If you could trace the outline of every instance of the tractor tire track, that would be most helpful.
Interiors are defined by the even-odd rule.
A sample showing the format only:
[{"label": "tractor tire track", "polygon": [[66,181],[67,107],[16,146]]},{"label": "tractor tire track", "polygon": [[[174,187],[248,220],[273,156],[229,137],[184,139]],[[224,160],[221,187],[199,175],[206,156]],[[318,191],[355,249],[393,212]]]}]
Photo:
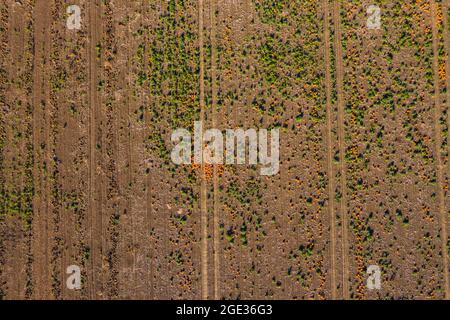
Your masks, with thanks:
[{"label": "tractor tire track", "polygon": [[349,299],[349,267],[348,232],[347,207],[346,177],[345,152],[344,103],[344,93],[343,85],[344,73],[342,47],[341,39],[342,35],[341,28],[341,19],[340,15],[341,5],[340,0],[334,0],[334,14],[335,42],[336,77],[337,104],[338,108],[338,129],[339,147],[340,169],[341,176],[340,185],[342,196],[340,203],[340,214],[342,217],[342,255],[343,269],[342,273],[343,289],[343,299]]},{"label": "tractor tire track", "polygon": [[[220,297],[220,241],[219,218],[219,187],[218,166],[214,164],[213,171],[213,239],[214,281],[214,299],[219,301]],[[211,82],[212,98],[211,102],[212,114],[212,124],[213,128],[218,128],[217,123],[217,68],[216,63],[217,59],[216,42],[216,23],[215,14],[217,5],[216,0],[211,0],[210,16],[211,30],[210,38],[211,36]]]},{"label": "tractor tire track", "polygon": [[[444,13],[443,19],[445,55],[445,64],[446,86],[446,104],[444,107],[447,111],[447,127],[450,131],[450,36],[448,31],[449,29],[448,11],[450,8],[450,3],[447,1],[443,1],[443,7],[442,9]],[[447,142],[447,175],[447,189],[450,182],[450,144],[448,140]],[[447,207],[447,214],[443,218],[445,219],[444,226],[447,231],[449,227],[450,207]],[[448,234],[445,240],[447,248],[444,252],[446,259],[448,265],[448,253],[447,252],[449,244]],[[446,292],[447,294],[446,299],[450,299],[449,294],[449,283],[447,283]],[[450,190],[447,190],[447,198],[450,198]],[[448,274],[448,266],[446,272],[444,273]]]},{"label": "tractor tire track", "polygon": [[330,222],[330,234],[331,236],[330,253],[331,262],[330,260],[331,286],[331,297],[334,301],[337,297],[336,286],[336,218],[334,210],[335,207],[334,198],[335,178],[333,170],[333,155],[332,132],[332,115],[333,111],[332,98],[332,90],[333,86],[331,78],[331,72],[330,68],[331,63],[330,52],[330,21],[329,0],[323,0],[324,10],[324,40],[325,44],[326,86],[326,105],[327,127],[327,134],[326,138],[327,144],[327,173],[329,178],[328,185],[328,207]]},{"label": "tractor tire track", "polygon": [[[449,29],[448,10],[450,9],[450,5],[448,1],[443,1],[443,9],[444,15],[443,19],[444,33],[444,42],[446,58],[445,59],[446,90],[446,104],[444,107],[447,111],[447,127],[450,131],[450,36],[448,31]],[[447,189],[450,182],[450,144],[447,140],[447,171]],[[447,214],[448,215],[444,216],[445,221],[444,226],[447,231],[449,227],[450,207],[447,207]],[[448,282],[446,290],[447,295],[446,299],[450,299],[448,292],[450,290]],[[448,235],[445,239],[447,247],[446,250],[448,250],[449,242]],[[447,198],[450,198],[450,190],[447,190]],[[448,261],[448,253],[444,251],[446,255],[446,261]],[[448,265],[445,273],[448,274]]]},{"label": "tractor tire track", "polygon": [[[201,171],[201,188],[200,192],[201,232],[201,284],[202,282],[201,291],[201,298],[206,301],[209,297],[208,282],[208,221],[207,202],[207,198],[205,166],[203,159],[203,151],[202,151],[201,160],[202,158]],[[204,40],[203,29],[204,23],[203,19],[204,9],[204,5],[203,0],[198,0],[198,22],[199,42],[200,64],[200,79],[199,83],[200,87],[200,120],[204,125],[205,115],[205,87],[204,80],[205,74],[204,51]],[[201,136],[201,142],[203,139],[204,127]],[[203,144],[201,149],[203,150]]]},{"label": "tractor tire track", "polygon": [[[152,184],[151,173],[153,169],[153,164],[149,158],[148,152],[147,137],[151,136],[150,124],[152,119],[149,110],[149,106],[153,104],[150,86],[148,82],[142,92],[143,96],[144,110],[144,121],[143,138],[145,161],[144,165],[145,171],[145,177],[144,181],[145,187],[145,195],[144,240],[146,244],[145,247],[146,273],[145,282],[146,294],[144,299],[155,299],[154,292],[154,283],[153,279],[154,275],[154,265],[153,261],[154,257],[154,246],[151,235],[151,231],[154,224],[153,218],[154,214],[152,199]],[[150,78],[149,61],[148,57],[151,50],[147,44],[151,43],[151,38],[149,33],[151,29],[151,26],[157,23],[157,19],[152,15],[149,6],[142,4],[141,9],[141,13],[142,17],[145,17],[145,22],[142,27],[144,28],[145,32],[144,40],[146,44],[144,47],[144,59],[143,66],[147,81]]]},{"label": "tractor tire track", "polygon": [[[123,149],[126,149],[126,165],[127,169],[126,178],[126,205],[128,214],[130,218],[129,222],[131,227],[130,231],[131,235],[131,242],[129,245],[129,250],[131,250],[131,287],[128,289],[127,296],[133,299],[135,298],[136,291],[134,289],[136,285],[136,252],[135,248],[136,242],[136,236],[135,213],[132,206],[132,199],[131,201],[132,194],[131,190],[133,177],[133,161],[132,152],[133,148],[132,143],[132,134],[133,136],[131,120],[131,95],[130,91],[132,87],[131,84],[131,76],[132,78],[130,55],[131,57],[130,49],[132,36],[132,32],[130,27],[130,23],[128,20],[126,29],[127,33],[126,38],[127,43],[126,48],[126,55],[127,59],[126,68],[126,86],[127,90],[126,103],[125,125],[126,131],[125,133],[126,137],[126,144]],[[130,16],[129,9],[127,6],[126,16],[129,20]]]},{"label": "tractor tire track", "polygon": [[[433,43],[433,60],[434,82],[434,122],[435,144],[435,150],[437,165],[437,174],[438,196],[439,201],[440,225],[441,232],[440,234],[444,273],[445,297],[446,301],[450,298],[450,293],[448,272],[447,235],[447,215],[445,211],[444,186],[443,172],[444,168],[441,151],[442,140],[440,126],[441,107],[439,82],[439,59],[438,32],[437,9],[437,3],[433,0],[431,3],[432,27]],[[446,29],[444,33],[448,33]]]},{"label": "tractor tire track", "polygon": [[99,228],[102,228],[98,224],[98,217],[102,213],[97,211],[102,208],[98,204],[99,201],[97,192],[98,188],[97,157],[96,155],[98,143],[97,128],[97,122],[100,118],[99,98],[97,90],[97,85],[99,81],[97,57],[98,44],[100,40],[101,36],[99,25],[101,18],[100,5],[98,1],[91,1],[89,4],[89,59],[89,92],[90,112],[89,121],[90,125],[89,130],[89,211],[89,227],[91,271],[89,272],[88,281],[90,288],[90,299],[98,299],[101,288],[100,278],[101,272],[101,251],[98,242]]},{"label": "tractor tire track", "polygon": [[[155,299],[154,286],[154,277],[155,273],[154,268],[155,264],[154,263],[155,256],[154,243],[152,234],[155,223],[152,196],[153,191],[152,176],[154,169],[153,160],[149,151],[148,140],[144,140],[146,151],[145,149],[146,162],[145,166],[146,170],[145,187],[145,191],[146,213],[144,222],[146,231],[146,260],[148,261],[148,265],[145,284],[147,291],[146,299]],[[151,122],[152,120],[150,108],[156,99],[152,95],[150,86],[148,83],[143,93],[145,102],[144,125],[145,126],[144,135],[146,139],[151,136]],[[158,20],[152,13],[149,6],[142,5],[141,14],[150,19],[145,26],[146,30],[145,43],[147,44],[151,43],[151,38],[149,33],[151,29],[151,25],[157,25]],[[147,80],[150,80],[151,73],[149,61],[149,57],[151,50],[148,45],[145,45],[144,52],[144,68]]]},{"label": "tractor tire track", "polygon": [[135,296],[133,288],[135,284],[134,265],[134,248],[133,213],[131,209],[130,194],[131,173],[130,152],[130,127],[129,108],[130,98],[127,90],[130,86],[130,67],[129,60],[130,50],[128,47],[128,39],[130,32],[128,24],[123,22],[124,16],[127,20],[129,16],[129,11],[125,1],[119,1],[114,10],[119,18],[114,20],[114,24],[117,32],[116,37],[127,39],[124,43],[118,45],[117,52],[117,59],[118,81],[116,91],[116,100],[118,112],[117,119],[117,128],[118,164],[118,173],[119,203],[118,210],[120,211],[119,260],[119,299],[131,299]]},{"label": "tractor tire track", "polygon": [[[6,92],[8,91],[9,85],[6,80],[7,76],[7,68],[8,64],[6,58],[9,52],[8,43],[8,28],[9,12],[6,3],[0,3],[0,27],[3,31],[0,35],[0,107],[2,110],[2,115],[0,118],[0,165],[2,169],[0,172],[0,193],[3,197],[5,193],[5,173],[3,170],[5,164],[4,147],[6,140],[6,122],[3,114],[3,110],[7,105],[6,98],[7,100]],[[4,222],[0,218],[0,226],[1,230],[0,239],[0,300],[6,297],[7,286],[6,285],[8,277],[5,266],[7,257],[6,250],[6,236],[4,228],[6,227]],[[0,212],[5,211],[6,207],[5,201],[2,199],[0,202]]]},{"label": "tractor tire track", "polygon": [[50,292],[50,264],[49,257],[50,253],[49,242],[49,211],[47,205],[48,190],[47,186],[48,182],[48,177],[44,170],[45,162],[44,148],[49,149],[44,144],[48,136],[48,124],[45,119],[44,109],[49,100],[49,90],[48,86],[49,82],[45,74],[48,63],[46,59],[50,51],[51,40],[50,37],[50,12],[48,6],[48,1],[41,0],[37,0],[34,9],[34,55],[33,78],[33,134],[34,154],[33,177],[34,181],[35,193],[33,204],[34,215],[33,228],[33,239],[32,244],[34,255],[34,268],[33,277],[35,280],[35,293],[34,298],[39,299],[48,299],[51,297]]}]

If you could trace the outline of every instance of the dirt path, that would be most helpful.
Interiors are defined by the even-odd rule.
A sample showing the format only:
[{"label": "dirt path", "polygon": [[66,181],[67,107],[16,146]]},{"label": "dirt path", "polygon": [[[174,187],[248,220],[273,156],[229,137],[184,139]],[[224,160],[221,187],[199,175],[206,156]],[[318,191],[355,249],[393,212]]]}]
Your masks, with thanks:
[{"label": "dirt path", "polygon": [[88,207],[90,244],[90,251],[91,269],[88,278],[90,286],[90,292],[89,297],[92,299],[99,298],[98,294],[101,287],[99,276],[101,273],[101,253],[98,244],[101,234],[101,230],[98,225],[98,216],[102,214],[99,212],[97,188],[98,184],[97,163],[97,123],[100,115],[97,87],[100,77],[98,73],[99,68],[97,60],[97,45],[100,40],[100,32],[99,21],[101,20],[99,3],[96,1],[91,1],[89,7],[89,67],[89,92],[90,112],[89,121],[90,125],[89,132],[89,203]]},{"label": "dirt path", "polygon": [[[450,36],[448,32],[445,32],[445,30],[449,30],[449,23],[448,16],[443,17],[444,41],[446,58],[445,61],[446,61],[445,70],[446,80],[446,84],[447,92],[446,90],[447,97],[446,102],[446,106],[443,106],[448,109],[447,116],[447,127],[450,128]],[[448,168],[446,173],[450,174],[450,143],[448,143],[447,162]],[[450,8],[450,3],[447,1],[443,1],[443,12],[447,13]]]},{"label": "dirt path", "polygon": [[46,178],[43,173],[44,151],[41,147],[44,140],[46,141],[48,126],[45,125],[43,108],[48,99],[48,95],[47,80],[44,75],[46,68],[46,58],[50,50],[50,31],[49,27],[50,19],[48,6],[46,1],[42,0],[38,0],[35,5],[34,16],[34,39],[35,44],[34,55],[33,82],[33,133],[34,155],[33,177],[35,182],[35,195],[33,203],[34,218],[33,221],[33,239],[34,265],[33,277],[35,280],[35,299],[46,299],[50,298],[50,274],[49,257],[50,253],[48,240],[49,234],[48,210],[46,208],[46,201],[47,193],[45,192]]},{"label": "dirt path", "polygon": [[[201,202],[201,255],[201,270],[202,292],[202,299],[208,299],[208,228],[207,197],[205,167],[202,159],[201,171],[202,173],[201,190],[200,194]],[[205,115],[205,92],[204,77],[205,73],[204,56],[204,50],[203,19],[204,7],[203,0],[198,0],[199,37],[200,59],[200,108],[201,112],[200,116],[200,120],[204,125]],[[202,137],[201,141],[203,141],[203,131],[202,133]],[[203,160],[203,153],[202,158]]]},{"label": "dirt path", "polygon": [[[132,299],[136,299],[136,291],[132,288],[135,288],[137,284],[136,271],[136,212],[133,207],[132,197],[134,196],[132,192],[133,174],[134,163],[133,150],[134,147],[132,143],[134,134],[131,121],[131,110],[133,102],[130,92],[132,91],[132,69],[131,56],[132,58],[131,50],[133,35],[130,25],[130,21],[128,20],[126,41],[127,41],[126,49],[127,51],[126,55],[127,59],[126,67],[126,85],[127,89],[125,125],[126,131],[127,176],[127,188],[126,186],[127,194],[127,203],[128,213],[130,216],[131,232],[131,242],[130,247],[132,255],[131,280],[131,285],[129,295]],[[129,8],[127,6],[127,18],[132,19],[130,16]]]},{"label": "dirt path", "polygon": [[327,121],[327,174],[329,178],[328,185],[328,197],[329,199],[328,208],[330,220],[331,248],[331,260],[330,264],[331,268],[330,272],[331,274],[331,295],[333,300],[337,298],[336,285],[336,219],[334,210],[335,206],[334,196],[335,180],[333,169],[333,164],[332,125],[332,114],[333,108],[331,95],[332,93],[332,86],[330,64],[331,66],[330,49],[330,23],[329,0],[324,0],[324,30],[325,52],[326,78],[326,99]]},{"label": "dirt path", "polygon": [[126,4],[129,19],[127,35],[128,43],[127,47],[128,93],[128,138],[127,142],[128,146],[129,180],[129,202],[131,218],[133,243],[132,242],[133,265],[133,276],[132,297],[135,299],[142,299],[146,297],[148,291],[146,285],[149,266],[147,265],[146,252],[148,245],[147,231],[145,227],[147,208],[146,210],[145,192],[142,187],[145,183],[145,174],[144,143],[145,139],[144,130],[144,126],[137,115],[143,112],[140,108],[146,104],[145,89],[148,85],[143,81],[136,93],[132,94],[135,89],[137,76],[139,72],[145,72],[145,56],[140,59],[133,59],[140,46],[147,44],[145,32],[135,35],[133,30],[143,30],[143,20],[146,16],[142,14],[142,5],[136,4],[132,6]]},{"label": "dirt path", "polygon": [[[446,105],[444,106],[447,110],[447,128],[450,128],[450,34],[445,30],[449,30],[449,25],[448,16],[449,15],[445,14],[443,18],[444,33],[444,41],[446,56],[446,64],[445,68],[446,80],[446,89],[447,87],[446,96]],[[448,143],[447,160],[447,186],[450,182],[450,143]],[[447,13],[449,9],[450,5],[448,1],[443,1],[443,12]],[[448,224],[450,216],[444,216],[445,222],[445,230],[448,230],[449,224]],[[447,281],[446,294],[446,299],[450,299],[449,292],[449,284]],[[445,273],[448,281],[448,264],[447,266],[447,270]],[[448,254],[446,257],[447,265],[448,263]],[[450,198],[450,193],[446,196]],[[449,206],[446,210],[450,210]],[[448,238],[444,239],[448,242]],[[450,190],[446,191],[449,193]]]},{"label": "dirt path", "polygon": [[[141,91],[142,97],[142,104],[145,106],[143,118],[144,124],[141,130],[141,136],[143,150],[144,162],[142,165],[144,172],[142,182],[145,187],[144,190],[143,200],[144,204],[144,212],[143,222],[144,232],[142,236],[144,251],[144,265],[146,269],[144,273],[144,294],[143,299],[154,299],[153,294],[153,286],[151,283],[151,279],[153,275],[153,271],[152,252],[151,253],[152,243],[148,235],[152,225],[151,221],[152,211],[151,194],[149,172],[152,169],[147,158],[146,149],[146,145],[145,138],[150,135],[148,128],[151,120],[148,111],[148,106],[150,105],[151,93],[147,81]],[[145,44],[144,49],[144,54],[143,69],[147,79],[149,78],[148,72],[149,64],[147,59],[148,55],[150,39],[148,29],[150,29],[153,22],[150,13],[149,7],[141,2],[139,11],[141,16],[140,19],[141,27],[148,30],[144,34],[144,40]]]},{"label": "dirt path", "polygon": [[[219,301],[220,297],[220,243],[219,216],[219,184],[218,169],[217,165],[214,165],[213,180],[213,234],[214,244],[213,242],[214,250],[214,299]],[[212,99],[211,103],[212,113],[212,122],[213,128],[218,128],[217,117],[217,71],[216,62],[217,58],[216,43],[216,19],[215,14],[217,5],[215,0],[211,0],[210,16],[211,30],[211,63]]]},{"label": "dirt path", "polygon": [[348,233],[347,208],[346,177],[345,154],[345,139],[344,116],[344,101],[343,82],[344,74],[343,59],[341,39],[341,28],[340,9],[341,5],[339,0],[334,0],[334,16],[335,38],[336,77],[337,102],[338,110],[338,126],[339,148],[340,168],[341,178],[340,185],[342,196],[340,202],[340,214],[342,218],[342,250],[343,272],[343,299],[349,299],[349,272]]},{"label": "dirt path", "polygon": [[133,217],[134,213],[131,207],[130,190],[132,174],[130,135],[131,134],[130,121],[130,95],[129,91],[131,79],[130,44],[132,39],[129,39],[131,35],[129,23],[130,13],[127,3],[124,1],[119,1],[115,8],[117,16],[114,20],[115,32],[115,37],[126,40],[117,47],[116,66],[118,83],[115,89],[116,101],[118,111],[116,124],[118,133],[116,142],[118,149],[118,174],[119,202],[118,209],[120,213],[119,257],[119,299],[131,299],[135,298],[135,292],[134,288],[136,283],[134,271],[135,269],[135,258],[134,247],[135,240],[134,221]]},{"label": "dirt path", "polygon": [[[71,211],[69,205],[67,205],[68,199],[77,183],[73,177],[73,172],[75,160],[71,151],[72,146],[76,145],[79,135],[78,121],[74,121],[74,118],[70,116],[70,102],[65,99],[63,95],[76,96],[76,93],[68,92],[70,90],[76,90],[75,86],[60,94],[57,98],[62,107],[61,110],[60,121],[63,125],[63,131],[60,137],[60,142],[58,147],[61,159],[61,188],[64,196],[61,211],[62,218],[61,221],[61,233],[65,240],[62,252],[61,263],[60,267],[62,288],[61,289],[61,295],[63,299],[74,299],[74,295],[78,292],[74,290],[69,290],[64,282],[67,266],[73,265],[72,258],[74,255],[73,244],[76,233],[73,221],[74,216]],[[58,59],[63,62],[63,68],[70,71],[70,66],[68,61],[64,61],[64,57],[70,56],[70,50],[73,44],[67,33],[64,25],[61,31],[67,38],[67,44],[62,48],[61,53]]]},{"label": "dirt path", "polygon": [[[6,95],[9,85],[5,78],[6,74],[6,69],[8,64],[5,58],[8,54],[9,51],[8,46],[8,34],[7,36],[9,13],[6,3],[0,3],[0,27],[3,31],[0,35],[0,73],[2,76],[0,79],[0,108],[4,108],[6,104]],[[5,224],[0,221],[0,299],[5,299],[7,292],[6,284],[8,276],[6,271],[5,264],[7,257],[6,253]],[[4,144],[6,140],[6,132],[5,128],[6,122],[3,116],[0,119],[0,165],[3,169],[5,159],[3,154],[4,148]],[[2,169],[0,172],[0,193],[5,194],[5,173]],[[0,204],[2,211],[5,207],[3,200]]]},{"label": "dirt path", "polygon": [[439,61],[438,32],[437,9],[436,1],[432,1],[431,4],[432,24],[433,42],[433,58],[434,80],[434,98],[435,108],[434,106],[435,114],[434,124],[435,142],[435,150],[437,165],[437,179],[438,187],[439,209],[441,221],[441,244],[444,272],[445,298],[449,300],[450,294],[449,288],[448,269],[447,246],[447,215],[445,211],[444,186],[443,172],[444,168],[441,151],[442,140],[440,127],[441,103],[440,99],[439,76]]},{"label": "dirt path", "polygon": [[[153,233],[155,225],[155,214],[153,198],[154,188],[154,180],[152,175],[155,170],[154,160],[151,153],[146,152],[147,160],[146,168],[147,168],[145,183],[146,195],[146,215],[145,224],[147,231],[148,238],[147,242],[149,242],[147,252],[148,268],[146,282],[147,294],[146,299],[155,299],[155,283],[154,279],[155,275],[155,243]],[[150,87],[148,86],[145,93],[146,97],[146,105],[144,117],[145,127],[145,136],[148,137],[152,134],[151,125],[152,119],[150,107],[156,104],[155,102],[156,98],[152,96]],[[157,25],[158,21],[157,16],[155,16],[154,11],[143,5],[147,9],[145,15],[152,18],[148,21],[149,26],[149,30],[152,30],[152,25]],[[150,70],[149,61],[146,57],[144,60],[144,67],[147,73],[148,79],[150,79]],[[148,57],[151,51],[151,47],[146,45],[145,47],[144,56]],[[153,35],[148,35],[145,43],[151,43]],[[146,148],[149,148],[148,143]]]}]

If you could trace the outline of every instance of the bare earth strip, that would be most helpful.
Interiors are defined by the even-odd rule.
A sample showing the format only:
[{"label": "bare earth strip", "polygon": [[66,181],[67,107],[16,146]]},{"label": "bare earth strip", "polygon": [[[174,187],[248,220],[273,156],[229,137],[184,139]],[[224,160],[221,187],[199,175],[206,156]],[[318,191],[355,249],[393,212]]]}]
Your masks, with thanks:
[{"label": "bare earth strip", "polygon": [[[57,147],[58,154],[58,158],[61,162],[60,171],[60,182],[61,192],[63,197],[61,211],[61,234],[64,246],[61,253],[62,255],[60,269],[61,275],[60,279],[61,283],[61,299],[74,299],[79,290],[69,290],[65,283],[65,276],[66,268],[72,264],[74,253],[74,239],[77,233],[74,223],[74,217],[69,204],[72,199],[72,190],[77,187],[73,174],[75,166],[75,158],[71,148],[75,146],[79,138],[77,119],[70,114],[70,100],[65,98],[76,96],[76,92],[71,91],[77,89],[77,86],[70,86],[63,89],[60,93],[56,94],[60,108],[60,113],[58,117],[58,123],[63,124],[61,127],[60,141]],[[69,59],[65,60],[74,49],[72,49],[73,41],[68,35],[68,31],[65,25],[58,24],[58,33],[66,37],[67,41],[62,43],[60,53],[58,57],[63,70],[69,75],[68,79],[77,75],[71,72]],[[58,20],[64,20],[64,12],[59,11]]]},{"label": "bare earth strip", "polygon": [[[0,108],[6,108],[6,93],[9,86],[6,80],[7,70],[6,72],[7,64],[6,57],[9,51],[8,46],[8,39],[7,35],[9,14],[6,3],[0,3],[0,27],[4,31],[0,35],[0,73],[2,77],[0,80]],[[2,233],[0,236],[0,299],[5,299],[7,290],[6,285],[8,276],[4,266],[7,258],[6,249],[5,233],[2,231],[5,226],[1,220],[0,222],[0,226]],[[0,165],[4,167],[4,154],[3,156],[4,144],[6,139],[5,120],[3,114],[0,118]],[[5,174],[2,169],[0,172],[0,193],[4,195],[5,189]],[[0,203],[0,210],[5,210],[5,206],[3,199]]]},{"label": "bare earth strip", "polygon": [[33,97],[33,130],[34,152],[34,164],[33,173],[35,184],[35,194],[33,208],[34,212],[33,231],[33,250],[35,258],[34,266],[35,294],[35,299],[49,299],[50,295],[49,246],[48,241],[49,237],[48,232],[48,212],[45,205],[46,199],[45,187],[46,181],[43,169],[44,157],[42,146],[44,140],[47,135],[45,132],[47,127],[44,122],[43,106],[49,98],[45,95],[48,90],[45,75],[46,66],[45,57],[48,55],[50,43],[49,24],[50,19],[49,14],[48,2],[44,0],[38,0],[35,5],[34,12],[34,48]]},{"label": "bare earth strip", "polygon": [[[147,237],[148,231],[148,214],[147,191],[146,164],[145,145],[146,134],[145,119],[145,109],[148,104],[148,84],[144,80],[143,85],[138,92],[139,96],[139,103],[144,109],[141,116],[143,121],[140,122],[135,118],[139,138],[138,143],[139,148],[138,159],[139,163],[137,169],[137,177],[136,188],[139,193],[139,197],[137,200],[139,203],[139,215],[137,224],[139,228],[138,233],[139,240],[138,241],[138,267],[140,280],[138,285],[139,289],[139,299],[149,299],[149,271],[150,267],[149,263],[148,250],[149,245],[151,244]],[[138,62],[138,67],[145,74],[145,78],[148,79],[147,70],[148,66],[148,62],[145,55],[149,42],[148,33],[145,29],[148,27],[149,23],[147,19],[148,15],[148,6],[142,3],[138,3],[135,9],[137,13],[137,26],[138,30],[142,30],[142,35],[138,38],[140,43],[143,42],[143,61]],[[136,113],[140,112],[137,108]]]},{"label": "bare earth strip", "polygon": [[[449,286],[448,269],[447,246],[447,218],[445,210],[444,190],[443,183],[443,163],[441,151],[442,139],[440,129],[440,120],[441,108],[439,82],[439,66],[438,33],[437,10],[436,2],[433,0],[431,3],[432,25],[433,41],[433,54],[434,83],[435,123],[434,129],[435,137],[435,150],[437,166],[437,179],[438,187],[439,209],[441,221],[441,238],[443,265],[445,292],[445,298],[449,299],[450,295]],[[446,29],[444,33],[448,33]]]},{"label": "bare earth strip", "polygon": [[[146,217],[145,196],[145,191],[142,187],[145,183],[144,179],[145,175],[144,142],[145,137],[143,124],[140,120],[141,110],[141,106],[145,106],[144,87],[148,85],[143,80],[142,83],[138,81],[138,74],[144,72],[144,61],[145,57],[141,58],[140,48],[146,45],[145,36],[142,24],[145,17],[140,12],[143,8],[139,5],[131,6],[128,4],[129,29],[128,38],[130,41],[128,47],[128,61],[132,62],[129,66],[128,70],[132,72],[129,75],[129,110],[128,114],[129,122],[129,136],[128,142],[129,146],[130,180],[130,203],[132,215],[133,241],[132,249],[133,251],[133,265],[134,281],[133,290],[135,299],[144,299],[148,291],[145,285],[148,267],[146,256],[146,248],[149,242],[145,236],[147,232],[145,226]],[[135,86],[142,86],[136,90]],[[135,32],[139,30],[143,32]]]},{"label": "bare earth strip", "polygon": [[[131,77],[132,79],[131,68],[131,60],[132,32],[130,24],[128,21],[126,39],[127,60],[126,67],[126,86],[127,90],[125,123],[126,131],[126,144],[124,147],[128,150],[126,151],[127,157],[127,184],[126,188],[127,192],[127,201],[128,213],[130,216],[130,225],[131,241],[129,249],[131,252],[132,258],[131,271],[131,286],[129,289],[129,297],[135,299],[136,292],[134,289],[136,285],[136,252],[135,248],[136,240],[136,213],[133,207],[132,197],[134,196],[132,192],[133,170],[134,161],[133,156],[133,147],[132,143],[134,134],[131,122],[131,109],[133,106],[133,98],[131,94],[132,88]],[[126,5],[126,15],[127,19],[132,19],[131,14],[129,11],[129,5]]]},{"label": "bare earth strip", "polygon": [[[220,280],[219,282],[220,274],[220,241],[219,218],[219,184],[218,169],[217,165],[214,165],[213,180],[213,218],[214,260],[214,299],[216,300],[220,299]],[[216,44],[216,5],[217,7],[216,0],[211,0],[210,16],[211,30],[211,58],[212,98],[211,102],[212,114],[212,120],[213,128],[217,128],[217,72],[216,63],[217,59]]]},{"label": "bare earth strip", "polygon": [[114,23],[116,32],[115,36],[121,39],[125,39],[124,43],[120,44],[117,51],[117,60],[114,67],[118,70],[118,82],[116,92],[117,124],[118,136],[117,141],[119,153],[118,156],[118,183],[120,203],[119,205],[120,217],[120,246],[119,286],[119,299],[129,299],[133,298],[134,274],[133,272],[135,259],[133,249],[133,213],[130,206],[130,187],[131,182],[130,143],[129,107],[130,99],[128,91],[129,87],[130,67],[129,57],[130,53],[129,45],[130,35],[129,25],[123,22],[128,19],[128,9],[125,1],[121,1],[115,7],[116,17]]},{"label": "bare earth strip", "polygon": [[[447,128],[450,129],[450,36],[448,31],[449,29],[448,11],[450,7],[449,1],[443,1],[443,10],[444,14],[443,19],[444,33],[444,40],[446,56],[445,62],[446,88],[446,104],[444,107],[447,111]],[[448,148],[447,153],[447,187],[450,182],[450,143],[447,141]],[[447,214],[444,218],[445,220],[445,227],[447,231],[450,224],[448,224],[450,216],[448,212],[449,212],[450,208],[448,206],[447,210]],[[447,262],[447,268],[444,272],[448,275],[448,253],[444,250],[444,255]],[[449,289],[449,285],[447,282],[447,289],[446,287],[447,297],[445,298],[449,299],[448,293]],[[447,190],[447,199],[450,199],[450,190]],[[446,239],[445,237],[445,241],[447,244],[447,251],[448,249],[448,234]]]},{"label": "bare earth strip", "polygon": [[[142,102],[144,106],[144,128],[142,128],[142,139],[144,161],[143,166],[145,170],[144,174],[144,178],[142,182],[144,185],[144,192],[145,212],[143,224],[144,228],[143,241],[144,239],[144,266],[146,267],[145,274],[145,280],[144,284],[145,292],[144,299],[153,299],[153,285],[151,280],[153,275],[152,250],[152,242],[149,236],[152,224],[151,222],[152,212],[152,203],[149,201],[151,196],[151,181],[149,177],[150,166],[148,156],[146,152],[146,137],[149,133],[149,121],[151,121],[149,116],[148,109],[150,98],[150,90],[148,82],[145,82],[145,87],[141,90],[142,98]],[[149,64],[147,59],[150,41],[149,30],[153,22],[154,17],[150,15],[151,11],[148,5],[141,3],[140,13],[142,17],[141,20],[141,26],[144,30],[144,54],[143,69],[147,79],[149,78],[148,74]]]},{"label": "bare earth strip", "polygon": [[[118,193],[119,199],[118,211],[120,212],[119,259],[119,299],[130,299],[131,292],[130,288],[133,284],[132,279],[133,275],[130,269],[134,260],[130,253],[132,228],[130,220],[131,214],[129,203],[129,195],[128,191],[129,179],[129,169],[128,128],[128,108],[127,101],[128,97],[127,93],[128,85],[128,50],[127,41],[118,45],[116,59],[114,66],[118,73],[117,86],[115,89],[115,108],[117,109],[116,120],[117,131],[118,165]],[[124,1],[119,1],[115,7],[114,30],[114,37],[128,40],[129,31],[127,25],[122,21],[126,19],[127,9]]]},{"label": "bare earth strip", "polygon": [[324,30],[325,52],[326,78],[326,99],[327,121],[327,173],[329,178],[328,187],[328,197],[329,201],[328,206],[330,220],[331,248],[331,259],[330,264],[331,268],[330,272],[331,276],[331,296],[333,300],[337,298],[336,285],[336,219],[334,209],[334,198],[335,176],[333,170],[333,165],[332,126],[332,114],[333,108],[331,99],[332,90],[332,86],[330,66],[331,65],[330,50],[330,24],[329,0],[324,0]]},{"label": "bare earth strip", "polygon": [[[450,131],[450,36],[448,31],[449,29],[448,10],[450,9],[450,5],[448,1],[443,1],[443,9],[444,15],[443,19],[444,29],[444,40],[446,56],[445,62],[446,87],[447,88],[446,92],[447,96],[446,100],[446,104],[444,107],[447,111],[447,127]],[[448,148],[447,153],[447,187],[450,182],[450,143],[447,141]],[[446,229],[448,231],[450,214],[448,213],[450,209],[449,207],[447,210],[447,215],[445,218],[445,225]],[[447,190],[447,198],[450,199],[450,190]],[[447,251],[448,249],[448,234],[445,240],[447,243]],[[445,259],[448,261],[448,252]],[[446,292],[448,292],[449,288],[447,283],[447,288]],[[447,267],[446,274],[448,273],[448,265]],[[446,299],[449,299],[448,294]]]},{"label": "bare earth strip", "polygon": [[[202,292],[202,299],[204,300],[208,299],[208,230],[207,203],[205,166],[202,160],[201,171],[202,178],[201,181],[201,192],[200,196],[201,202],[200,206],[201,214],[201,270]],[[200,108],[201,112],[200,117],[200,121],[204,124],[205,116],[205,101],[204,78],[205,67],[204,64],[203,19],[203,0],[199,0],[198,3],[199,42],[200,58]],[[203,132],[201,133],[202,137],[201,142],[203,139]],[[203,159],[203,154],[201,158]]]},{"label": "bare earth strip", "polygon": [[90,299],[99,298],[99,292],[100,286],[98,277],[101,273],[101,253],[98,246],[99,238],[97,217],[100,213],[96,211],[98,202],[97,193],[97,163],[96,159],[97,133],[97,123],[100,111],[99,108],[99,99],[97,91],[97,84],[99,80],[97,60],[97,45],[100,39],[100,32],[99,21],[101,20],[99,3],[96,1],[91,1],[89,8],[89,85],[90,116],[89,143],[90,147],[89,156],[89,201],[90,241],[90,249],[91,269],[88,277],[88,281],[90,285]]},{"label": "bare earth strip", "polygon": [[341,181],[340,185],[341,189],[342,197],[340,201],[340,214],[342,217],[342,238],[343,284],[343,299],[349,299],[349,268],[348,245],[348,231],[347,210],[346,177],[345,154],[345,139],[344,116],[344,103],[343,80],[344,74],[342,49],[340,8],[341,6],[339,0],[334,0],[334,16],[335,38],[336,71],[336,86],[337,94],[338,116],[338,126],[339,150]]}]

